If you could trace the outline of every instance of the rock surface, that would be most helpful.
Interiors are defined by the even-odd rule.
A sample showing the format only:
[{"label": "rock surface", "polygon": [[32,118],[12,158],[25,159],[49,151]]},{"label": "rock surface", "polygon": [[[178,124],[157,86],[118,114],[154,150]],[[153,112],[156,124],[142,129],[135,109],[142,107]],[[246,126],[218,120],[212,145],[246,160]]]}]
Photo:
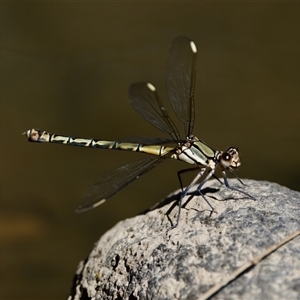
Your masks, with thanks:
[{"label": "rock surface", "polygon": [[[126,299],[130,300],[139,299],[159,300],[190,299],[300,299],[300,236],[296,237],[247,270],[211,296],[204,296],[205,292],[228,277],[239,268],[250,261],[300,228],[300,193],[270,182],[245,180],[246,187],[242,187],[245,191],[255,197],[256,201],[220,185],[215,179],[205,185],[203,192],[216,211],[210,215],[209,207],[201,197],[196,195],[188,195],[184,200],[179,224],[177,228],[169,230],[178,212],[175,200],[179,198],[179,192],[171,195],[155,209],[143,214],[120,222],[99,239],[86,261],[80,263],[69,299]],[[228,182],[234,186],[240,185],[235,179]]]}]

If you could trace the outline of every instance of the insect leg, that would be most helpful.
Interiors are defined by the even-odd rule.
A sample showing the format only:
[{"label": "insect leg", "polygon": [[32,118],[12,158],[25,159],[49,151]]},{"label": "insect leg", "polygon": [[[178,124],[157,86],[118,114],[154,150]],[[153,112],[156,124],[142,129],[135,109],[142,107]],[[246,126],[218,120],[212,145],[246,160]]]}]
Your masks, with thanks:
[{"label": "insect leg", "polygon": [[177,172],[180,183],[182,191],[178,204],[179,208],[176,222],[171,228],[171,229],[176,228],[179,222],[182,205],[182,200],[186,195],[192,186],[194,186],[204,173],[206,169],[207,168],[202,168],[200,171],[189,185],[190,186],[186,187],[183,191],[182,179],[181,178],[181,174],[192,171],[199,170],[198,166],[193,168],[181,170],[178,173]]},{"label": "insect leg", "polygon": [[244,191],[241,190],[236,188],[229,185],[226,173],[225,171],[222,171],[222,173],[224,181],[225,186],[230,189],[238,192],[245,195],[246,196],[254,200],[257,200],[254,197]]}]

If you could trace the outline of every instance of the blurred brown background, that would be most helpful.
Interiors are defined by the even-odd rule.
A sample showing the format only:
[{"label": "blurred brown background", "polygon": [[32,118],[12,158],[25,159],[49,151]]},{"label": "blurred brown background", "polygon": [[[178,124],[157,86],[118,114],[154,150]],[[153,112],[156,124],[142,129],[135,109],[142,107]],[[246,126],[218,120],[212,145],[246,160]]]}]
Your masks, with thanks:
[{"label": "blurred brown background", "polygon": [[184,1],[159,3],[116,2],[100,3],[0,3],[1,45],[1,92],[0,129],[1,138],[0,225],[1,264],[0,275],[0,299],[63,299],[68,294],[78,262],[86,257],[97,239],[118,221],[130,217],[151,206],[179,187],[176,171],[187,166],[178,162],[167,162],[140,179],[102,206],[90,212],[75,215],[74,210],[85,191],[106,171],[131,160],[141,158],[141,154],[28,143],[21,133],[34,127],[61,134],[109,139],[131,136],[164,136],[136,113],[129,104],[127,93],[130,83],[137,81],[150,81],[157,87],[162,97],[166,101],[164,81],[167,53],[171,42],[177,35],[185,35],[195,40],[198,50],[196,97],[197,118],[194,134],[212,146],[221,150],[229,146],[240,146],[243,165],[238,173],[241,178],[273,181],[300,191],[299,129],[300,93],[300,32],[299,3],[201,3]]}]

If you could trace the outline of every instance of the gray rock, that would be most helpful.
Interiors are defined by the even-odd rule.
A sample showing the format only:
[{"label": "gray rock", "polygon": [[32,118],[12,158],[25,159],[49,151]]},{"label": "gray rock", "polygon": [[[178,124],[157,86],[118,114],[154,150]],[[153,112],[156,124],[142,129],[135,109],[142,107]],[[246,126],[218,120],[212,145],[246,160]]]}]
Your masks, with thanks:
[{"label": "gray rock", "polygon": [[[179,191],[170,196],[154,210],[120,222],[100,238],[86,261],[80,263],[69,299],[149,299],[153,300],[186,299],[253,299],[300,299],[300,236],[293,239],[247,270],[211,296],[203,296],[209,289],[227,278],[238,269],[300,228],[300,193],[270,182],[263,181],[243,180],[248,185],[242,188],[258,200],[254,201],[239,193],[222,186],[215,180],[206,183],[203,191],[216,211],[210,215],[209,207],[199,195],[190,195],[184,199],[184,206],[181,212],[180,222],[177,228],[168,230],[175,221],[178,210],[175,199],[178,199]],[[235,179],[228,182],[235,186],[240,185]]]}]

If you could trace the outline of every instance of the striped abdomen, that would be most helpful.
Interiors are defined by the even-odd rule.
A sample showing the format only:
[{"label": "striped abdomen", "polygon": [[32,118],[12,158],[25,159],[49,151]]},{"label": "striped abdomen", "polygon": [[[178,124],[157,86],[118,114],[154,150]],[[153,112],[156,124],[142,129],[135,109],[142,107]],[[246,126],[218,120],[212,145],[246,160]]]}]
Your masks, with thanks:
[{"label": "striped abdomen", "polygon": [[[27,137],[30,142],[43,142],[63,144],[71,146],[77,146],[94,148],[107,149],[119,150],[139,152],[150,154],[158,156],[163,156],[173,151],[175,147],[169,147],[158,145],[146,145],[141,143],[121,142],[109,140],[100,140],[92,138],[83,138],[66,136],[48,133],[48,132],[38,129],[31,129],[24,133]],[[176,158],[171,155],[170,158]]]}]

